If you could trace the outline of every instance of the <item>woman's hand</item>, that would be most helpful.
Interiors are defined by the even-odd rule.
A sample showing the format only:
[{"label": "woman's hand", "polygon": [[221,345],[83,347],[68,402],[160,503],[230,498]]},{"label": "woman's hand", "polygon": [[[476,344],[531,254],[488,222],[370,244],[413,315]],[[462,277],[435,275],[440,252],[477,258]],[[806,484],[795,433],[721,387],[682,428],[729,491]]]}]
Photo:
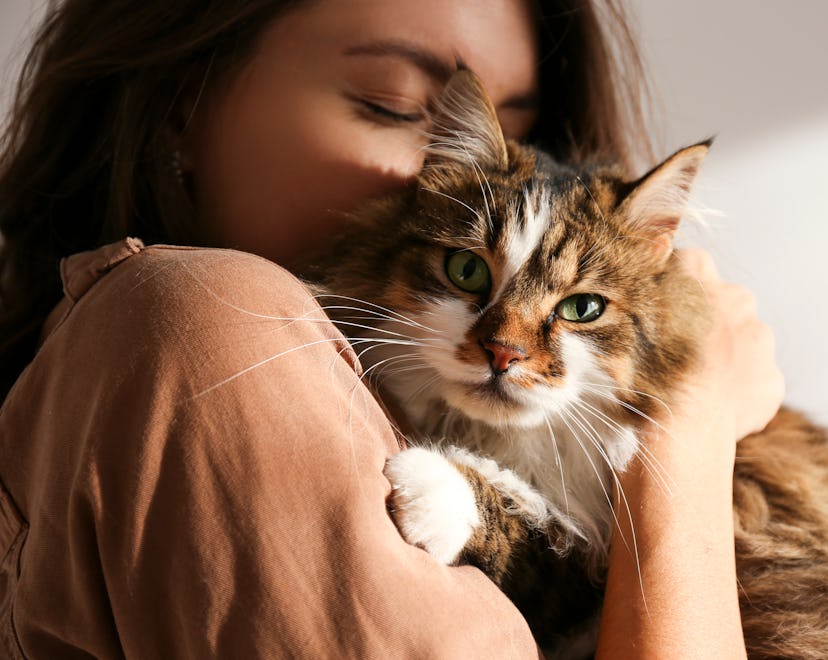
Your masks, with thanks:
[{"label": "woman's hand", "polygon": [[777,412],[784,396],[784,380],[776,364],[774,354],[774,337],[769,327],[758,319],[756,312],[756,300],[752,293],[744,287],[722,281],[710,255],[705,250],[682,250],[678,255],[685,268],[703,287],[711,308],[712,325],[702,352],[702,364],[698,371],[687,377],[684,405],[676,412],[687,417],[700,419],[701,414],[732,430],[734,439],[740,439],[748,434],[762,430]]},{"label": "woman's hand", "polygon": [[746,288],[722,282],[709,254],[698,250],[680,251],[679,258],[704,289],[712,310],[712,323],[704,343],[700,366],[686,378],[680,397],[672,403],[672,414],[642,433],[642,451],[617,482],[616,513],[618,525],[614,531],[610,551],[608,579],[596,658],[741,658],[745,656],[736,582],[732,504],[732,473],[737,439],[764,428],[776,412],[784,394],[783,380],[774,360],[774,338],[768,327],[757,319],[755,300]]}]

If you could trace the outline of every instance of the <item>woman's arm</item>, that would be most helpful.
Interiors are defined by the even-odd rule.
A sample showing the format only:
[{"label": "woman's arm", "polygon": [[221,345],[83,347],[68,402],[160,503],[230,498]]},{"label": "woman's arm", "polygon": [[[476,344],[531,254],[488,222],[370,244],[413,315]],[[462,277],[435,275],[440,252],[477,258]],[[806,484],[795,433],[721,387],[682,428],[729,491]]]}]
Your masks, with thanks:
[{"label": "woman's arm", "polygon": [[326,319],[303,286],[271,262],[233,251],[153,247],[129,257],[90,287],[68,287],[77,301],[48,339],[10,397],[0,419],[0,449],[13,442],[14,451],[3,452],[2,476],[30,524],[15,605],[15,630],[27,658],[61,657],[79,649],[94,657],[180,658],[357,657],[538,658],[527,623],[495,585],[473,568],[447,568],[403,541],[385,510],[390,487],[382,472],[386,459],[398,448],[392,428],[357,374],[353,350]]},{"label": "woman's arm", "polygon": [[[167,539],[166,544],[136,548],[148,569],[117,574],[119,631],[129,628],[132,654],[138,657],[538,657],[529,628],[509,601],[477,570],[444,567],[401,539],[385,508],[390,487],[381,470],[398,444],[387,419],[359,378],[352,349],[296,280],[270,263],[248,255],[198,252],[180,266],[166,258],[155,265],[168,280],[179,279],[170,306],[178,306],[175,340],[158,338],[172,348],[194,396],[178,403],[177,412],[156,442],[165,454],[157,468],[137,474],[136,486],[164,494],[164,500],[140,522],[145,538]],[[166,615],[183,612],[179,637]],[[132,613],[137,609],[157,612],[138,621]],[[113,556],[105,566],[115,574],[120,556]],[[161,626],[168,637],[145,633]],[[140,584],[127,595],[128,581]],[[168,646],[147,643],[164,638]]]},{"label": "woman's arm", "polygon": [[658,462],[670,488],[643,461],[636,461],[622,477],[616,497],[616,509],[620,525],[612,541],[609,572],[597,658],[736,658],[745,656],[739,612],[734,550],[732,506],[732,472],[735,455],[735,440],[764,427],[779,407],[784,387],[773,357],[773,335],[756,317],[754,298],[745,289],[721,282],[708,254],[694,251],[681,254],[684,262],[705,289],[714,312],[714,324],[706,344],[704,366],[687,380],[682,402],[660,429],[654,427],[643,440],[648,456]]}]

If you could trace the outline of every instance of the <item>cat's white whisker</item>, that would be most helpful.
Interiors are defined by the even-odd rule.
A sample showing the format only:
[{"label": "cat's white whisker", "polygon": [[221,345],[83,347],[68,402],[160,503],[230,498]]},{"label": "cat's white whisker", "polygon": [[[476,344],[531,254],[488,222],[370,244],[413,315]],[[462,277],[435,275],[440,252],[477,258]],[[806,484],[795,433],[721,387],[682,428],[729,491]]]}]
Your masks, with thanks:
[{"label": "cat's white whisker", "polygon": [[[313,297],[317,299],[322,298],[337,298],[368,306],[382,311],[390,315],[396,319],[399,319],[413,325],[437,334],[442,332],[426,326],[404,315],[397,311],[369,301],[349,296],[331,293],[318,293]],[[363,308],[356,308],[361,311],[369,311]]]},{"label": "cat's white whisker", "polygon": [[396,339],[381,337],[355,337],[353,336],[348,339],[351,344],[360,344],[369,343],[376,346],[385,345],[414,346],[421,347],[426,347],[429,346],[414,339],[406,338],[400,339]]},{"label": "cat's white whisker", "polygon": [[[280,330],[289,326],[296,322],[317,323],[331,323],[331,320],[323,315],[319,316],[319,309],[311,309],[303,315],[299,317],[288,317],[257,313],[240,307],[229,302],[223,299],[216,294],[212,294],[219,300],[230,308],[249,316],[267,321],[280,322],[285,322],[273,330]],[[318,316],[315,318],[310,318],[314,315]]]},{"label": "cat's white whisker", "polygon": [[[661,464],[647,447],[639,441],[636,448],[641,458],[645,463],[645,467],[658,482],[667,495],[672,495],[672,489],[666,478],[670,476]],[[620,436],[628,431],[616,421],[610,417],[598,408],[583,400],[576,402],[581,408],[589,412],[595,416],[609,428],[614,431]]]},{"label": "cat's white whisker", "polygon": [[417,364],[415,365],[391,368],[383,368],[380,373],[380,377],[386,378],[387,377],[397,377],[417,372],[430,372],[431,370],[426,364]]},{"label": "cat's white whisker", "polygon": [[575,178],[581,185],[584,189],[592,201],[594,205],[603,224],[607,226],[607,220],[601,208],[589,187],[581,178],[582,177],[576,175]]},{"label": "cat's white whisker", "polygon": [[465,155],[467,161],[471,166],[482,192],[485,209],[485,213],[489,230],[491,233],[494,229],[494,224],[488,198],[481,179],[481,175],[485,181],[491,195],[492,205],[495,203],[494,195],[487,179],[475,156],[469,149],[463,134],[459,131],[455,131],[455,149],[458,145]]},{"label": "cat's white whisker", "polygon": [[[417,337],[389,330],[380,326],[368,325],[337,319],[330,319],[326,318],[316,319],[297,317],[273,317],[273,320],[288,321],[288,326],[294,322],[317,323],[325,324],[330,323],[338,327],[343,326],[381,333],[394,337],[398,337],[411,342],[416,342],[416,345],[424,346],[429,342],[436,342],[443,341],[439,338],[421,337]],[[351,336],[350,341],[363,340],[379,340],[379,337],[363,338],[355,337]],[[279,330],[287,326],[281,326],[275,330]],[[396,322],[396,318],[391,320]]]},{"label": "cat's white whisker", "polygon": [[381,367],[396,360],[408,358],[412,356],[393,356],[372,364],[364,369],[358,380],[371,380],[375,377],[373,372],[381,373]]},{"label": "cat's white whisker", "polygon": [[328,343],[337,343],[343,340],[338,337],[317,340],[289,348],[274,355],[259,361],[214,384],[190,397],[189,400],[195,400],[229,383],[250,372],[275,360],[302,349],[317,345]]},{"label": "cat's white whisker", "polygon": [[637,395],[642,396],[651,400],[658,404],[672,417],[672,411],[668,405],[663,400],[656,396],[646,392],[639,390],[612,385],[606,383],[582,382],[582,384],[593,388],[609,389],[614,391],[631,393]]},{"label": "cat's white whisker", "polygon": [[419,327],[419,324],[410,319],[398,316],[392,316],[385,312],[364,307],[360,307],[349,305],[324,305],[320,308],[327,313],[330,311],[338,312],[343,310],[359,312],[366,315],[365,320],[384,320],[396,322],[414,327]]},{"label": "cat's white whisker", "polygon": [[[615,483],[619,496],[619,500],[625,511],[630,528],[630,533],[632,544],[632,552],[635,560],[640,592],[645,612],[649,615],[649,610],[643,580],[643,576],[640,559],[637,540],[632,512],[628,499],[621,483],[617,476],[613,473]],[[619,533],[626,547],[630,552],[630,547],[619,527]],[[616,517],[616,523],[618,522]]]},{"label": "cat's white whisker", "polygon": [[645,468],[655,479],[666,496],[673,497],[673,490],[669,481],[673,481],[669,474],[655,457],[650,449],[640,443],[638,451],[639,458],[641,459]]},{"label": "cat's white whisker", "polygon": [[494,196],[486,178],[475,159],[472,159],[471,163],[481,191],[484,203],[487,221],[490,233],[494,228],[494,223],[485,188],[481,176],[486,180],[486,184],[489,189],[489,193],[491,193],[492,205],[494,205]]},{"label": "cat's white whisker", "polygon": [[[359,376],[351,389],[348,407],[348,417],[349,433],[353,436],[353,411],[354,399],[357,393],[360,392],[365,396],[366,389],[358,386],[366,380],[371,380],[371,375],[372,370],[386,362],[394,359],[395,356],[384,361],[371,366],[363,370],[363,373]],[[369,394],[369,398],[374,398]],[[353,442],[352,444],[352,452],[353,450]]]},{"label": "cat's white whisker", "polygon": [[[293,318],[285,318],[253,311],[236,305],[217,293],[210,287],[203,282],[193,271],[194,269],[187,265],[182,263],[181,267],[188,271],[189,275],[212,297],[223,305],[233,310],[248,316],[268,321],[285,321],[304,320],[305,316],[309,316],[318,312],[318,309],[311,309],[303,317]],[[198,268],[203,272],[204,268]],[[320,318],[319,320],[325,320]]]},{"label": "cat's white whisker", "polygon": [[576,431],[570,423],[570,421],[574,423],[586,432],[584,428],[580,425],[575,417],[571,415],[569,411],[565,409],[561,409],[560,414],[561,421],[565,424],[580,447],[584,455],[595,474],[606,501],[611,510],[613,518],[618,526],[618,521],[615,514],[611,497],[607,489],[600,471],[593,460],[589,452]]},{"label": "cat's white whisker", "polygon": [[435,338],[429,338],[417,337],[389,330],[379,326],[371,326],[343,320],[331,320],[330,322],[337,326],[344,326],[366,330],[373,332],[378,332],[412,341],[425,343],[431,341],[440,341]]},{"label": "cat's white whisker", "polygon": [[422,187],[421,190],[435,194],[449,199],[459,204],[467,209],[477,217],[479,212],[464,202],[451,195],[438,190],[426,187]]},{"label": "cat's white whisker", "polygon": [[[590,423],[584,419],[580,411],[572,410],[572,414],[565,410],[564,413],[586,433],[588,438],[607,464],[612,478],[619,495],[620,500],[627,512],[632,545],[631,547],[624,534],[612,502],[599,475],[599,480],[612,512],[613,517],[620,536],[627,550],[632,552],[635,558],[640,589],[643,603],[647,612],[647,606],[637,542],[631,510],[621,483],[609,458],[600,444],[600,437]],[[577,414],[595,435],[582,425],[575,416]],[[582,449],[586,452],[579,439]]]},{"label": "cat's white whisker", "polygon": [[406,398],[404,402],[407,403],[415,399],[425,390],[439,384],[440,380],[441,380],[439,374],[434,373],[432,376],[423,381],[423,383],[409,394]]},{"label": "cat's white whisker", "polygon": [[578,425],[581,430],[583,430],[587,437],[593,445],[600,456],[606,463],[614,478],[615,476],[615,469],[612,461],[603,446],[601,436],[589,420],[584,416],[579,402],[576,401],[571,404],[570,410],[566,412],[570,415],[570,419]]},{"label": "cat's white whisker", "polygon": [[[351,315],[339,316],[330,322],[335,324],[338,322],[347,321],[364,323],[375,329],[383,327],[396,327],[400,324],[404,330],[410,328],[421,333],[422,329],[397,319],[387,319],[384,317],[375,317]],[[411,334],[406,336],[431,341],[445,341],[445,338],[431,337],[425,337],[421,334]]]},{"label": "cat's white whisker", "polygon": [[492,208],[496,214],[497,212],[497,206],[496,199],[493,192],[490,181],[487,175],[481,170],[482,175],[486,186],[489,192]]},{"label": "cat's white whisker", "polygon": [[[627,542],[613,506],[613,517],[617,526],[619,534],[627,549],[632,552],[636,562],[637,574],[643,604],[646,612],[648,611],[639,555],[637,541],[631,509],[622,485],[612,464],[605,452],[600,445],[600,436],[584,416],[584,405],[589,405],[582,401],[575,403],[575,408],[572,412],[578,415],[585,424],[595,432],[595,436],[587,432],[588,437],[607,463],[622,505],[626,511],[629,524],[632,546]],[[663,487],[670,491],[669,486],[662,480]],[[657,470],[654,476],[661,478]],[[620,431],[624,428],[616,424]],[[573,421],[577,424],[578,420],[573,417]],[[639,449],[643,448],[639,442]],[[584,427],[579,424],[583,430]]]},{"label": "cat's white whisker", "polygon": [[657,421],[634,406],[623,401],[614,396],[605,393],[587,386],[583,388],[598,396],[610,400],[614,402],[642,418],[648,421],[660,430],[664,431],[668,435],[672,437],[672,433]]},{"label": "cat's white whisker", "polygon": [[[406,373],[422,370],[429,370],[429,367],[425,364],[420,356],[415,354],[403,354],[392,356],[376,364],[382,364],[381,368],[377,370],[378,377],[394,377]],[[400,366],[400,364],[404,365],[412,362],[416,363],[412,366]]]},{"label": "cat's white whisker", "polygon": [[561,491],[563,495],[567,515],[571,515],[569,502],[565,479],[562,460],[560,455],[556,437],[549,418],[545,416],[544,420],[549,432],[553,447],[555,456],[556,464],[558,466],[561,480]]}]

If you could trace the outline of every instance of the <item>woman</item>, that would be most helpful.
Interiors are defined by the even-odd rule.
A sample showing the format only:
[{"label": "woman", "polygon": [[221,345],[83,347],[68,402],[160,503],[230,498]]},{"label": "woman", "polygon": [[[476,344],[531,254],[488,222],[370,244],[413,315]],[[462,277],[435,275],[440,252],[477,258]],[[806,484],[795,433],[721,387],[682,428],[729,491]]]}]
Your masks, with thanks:
[{"label": "woman", "polygon": [[[2,250],[2,378],[7,395],[0,421],[2,639],[11,657],[421,657],[525,657],[538,654],[525,623],[504,597],[475,569],[438,567],[426,554],[403,543],[386,514],[383,463],[398,448],[391,426],[359,380],[354,356],[331,325],[277,320],[319,313],[304,288],[272,261],[299,272],[311,252],[335,231],[342,214],[364,199],[402,185],[419,168],[425,107],[460,58],[484,79],[508,137],[536,139],[561,158],[579,161],[609,157],[629,164],[645,140],[634,120],[640,74],[619,12],[607,12],[613,44],[603,37],[590,2],[318,0],[314,2],[69,0],[51,11],[28,61],[7,139],[0,188]],[[756,319],[748,294],[720,282],[705,256],[692,253],[686,259],[723,311],[710,338],[705,368],[687,383],[685,406],[646,441],[677,482],[681,502],[665,499],[644,469],[624,476],[638,540],[642,580],[624,544],[614,543],[599,653],[609,657],[744,655],[736,597],[730,505],[734,439],[764,425],[779,403],[782,385],[772,359],[772,337]],[[143,246],[129,235],[154,243],[241,248],[245,252]],[[615,69],[613,43],[626,56]]]}]

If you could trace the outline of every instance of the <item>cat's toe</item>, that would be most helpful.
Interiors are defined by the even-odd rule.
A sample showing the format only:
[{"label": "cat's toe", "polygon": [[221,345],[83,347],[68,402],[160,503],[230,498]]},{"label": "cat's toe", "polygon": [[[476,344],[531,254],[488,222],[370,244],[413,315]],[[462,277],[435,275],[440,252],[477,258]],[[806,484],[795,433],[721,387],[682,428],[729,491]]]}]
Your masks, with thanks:
[{"label": "cat's toe", "polygon": [[474,490],[459,470],[439,452],[421,448],[413,448],[404,451],[389,459],[385,468],[385,474],[392,486],[389,508],[397,526],[405,540],[411,544],[423,548],[436,559],[445,564],[454,563],[480,523],[480,519]]}]

